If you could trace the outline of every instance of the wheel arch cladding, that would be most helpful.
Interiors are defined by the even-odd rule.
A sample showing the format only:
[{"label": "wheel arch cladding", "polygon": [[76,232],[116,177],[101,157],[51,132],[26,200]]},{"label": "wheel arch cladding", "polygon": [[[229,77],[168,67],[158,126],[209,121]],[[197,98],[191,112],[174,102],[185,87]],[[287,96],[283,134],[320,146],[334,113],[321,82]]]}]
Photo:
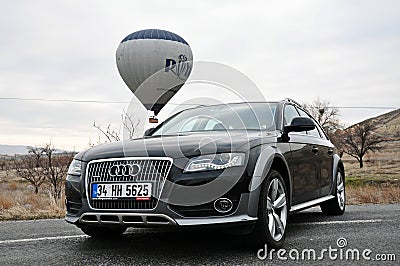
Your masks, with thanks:
[{"label": "wheel arch cladding", "polygon": [[333,161],[332,178],[332,182],[331,193],[333,196],[335,192],[336,182],[336,178],[338,170],[339,169],[341,170],[343,175],[343,179],[345,179],[345,172],[344,165],[339,155],[335,154],[333,157]]},{"label": "wheel arch cladding", "polygon": [[285,183],[286,191],[288,194],[289,207],[291,204],[291,200],[292,184],[289,172],[288,167],[284,159],[280,156],[276,156],[273,161],[271,168],[277,170],[282,176]]},{"label": "wheel arch cladding", "polygon": [[255,169],[251,181],[249,185],[249,189],[250,193],[248,205],[248,215],[252,217],[257,217],[258,211],[258,203],[261,189],[261,185],[271,168],[272,168],[280,172],[285,182],[286,189],[289,194],[288,200],[290,205],[291,199],[291,186],[290,173],[286,161],[284,157],[276,147],[272,146],[266,146],[261,152],[256,162]]}]

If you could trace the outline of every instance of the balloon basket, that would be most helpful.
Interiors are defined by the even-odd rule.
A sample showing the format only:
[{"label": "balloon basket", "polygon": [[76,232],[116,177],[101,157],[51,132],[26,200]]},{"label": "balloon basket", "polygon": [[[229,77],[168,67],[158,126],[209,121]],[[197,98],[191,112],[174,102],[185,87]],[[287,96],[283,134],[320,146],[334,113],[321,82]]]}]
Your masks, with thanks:
[{"label": "balloon basket", "polygon": [[158,118],[155,116],[150,116],[149,119],[149,123],[158,123]]}]

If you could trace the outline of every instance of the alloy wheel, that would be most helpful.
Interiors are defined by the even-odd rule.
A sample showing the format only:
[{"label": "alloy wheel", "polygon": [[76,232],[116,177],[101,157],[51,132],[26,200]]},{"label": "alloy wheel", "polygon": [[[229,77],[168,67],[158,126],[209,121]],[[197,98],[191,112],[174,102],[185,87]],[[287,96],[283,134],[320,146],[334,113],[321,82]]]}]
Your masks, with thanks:
[{"label": "alloy wheel", "polygon": [[279,241],[283,236],[285,231],[287,220],[287,204],[285,190],[282,181],[275,177],[270,183],[268,188],[267,201],[268,228],[271,236],[275,241]]},{"label": "alloy wheel", "polygon": [[341,172],[339,171],[337,175],[337,198],[339,206],[340,209],[343,210],[345,205],[345,192],[344,181]]}]

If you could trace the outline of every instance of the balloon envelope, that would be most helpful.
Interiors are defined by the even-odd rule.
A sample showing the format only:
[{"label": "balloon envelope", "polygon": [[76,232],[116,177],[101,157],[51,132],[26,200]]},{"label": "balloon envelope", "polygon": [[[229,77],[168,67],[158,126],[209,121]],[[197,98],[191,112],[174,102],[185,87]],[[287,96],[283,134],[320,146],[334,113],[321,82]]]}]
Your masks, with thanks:
[{"label": "balloon envelope", "polygon": [[118,46],[116,53],[116,59],[117,67],[122,78],[129,88],[148,110],[152,110],[157,114],[161,109],[180,89],[189,76],[192,69],[193,56],[190,46],[183,38],[178,35],[168,31],[156,29],[149,29],[135,32],[125,37]]}]

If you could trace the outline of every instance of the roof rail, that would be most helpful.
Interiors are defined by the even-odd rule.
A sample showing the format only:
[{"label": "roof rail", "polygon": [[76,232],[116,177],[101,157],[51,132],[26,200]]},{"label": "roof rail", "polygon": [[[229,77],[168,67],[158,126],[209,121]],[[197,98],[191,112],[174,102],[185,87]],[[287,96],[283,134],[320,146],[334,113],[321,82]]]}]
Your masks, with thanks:
[{"label": "roof rail", "polygon": [[294,104],[300,107],[302,107],[302,105],[294,100],[290,98],[286,98],[283,100]]}]

